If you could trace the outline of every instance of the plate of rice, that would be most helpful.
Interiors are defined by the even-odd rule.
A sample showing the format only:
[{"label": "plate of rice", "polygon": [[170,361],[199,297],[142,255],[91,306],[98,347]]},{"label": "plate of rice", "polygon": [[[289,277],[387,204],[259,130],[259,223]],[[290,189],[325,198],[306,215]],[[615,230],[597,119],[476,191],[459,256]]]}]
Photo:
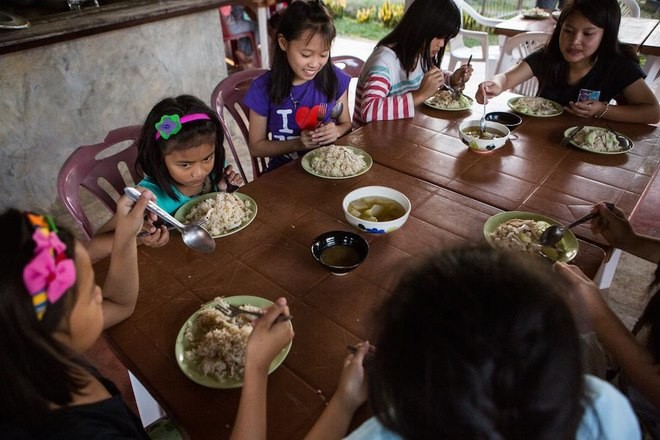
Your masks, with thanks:
[{"label": "plate of rice", "polygon": [[553,219],[539,214],[521,211],[511,211],[497,214],[489,218],[484,225],[484,235],[486,240],[493,248],[510,251],[514,251],[543,256],[555,261],[568,262],[576,256],[578,251],[578,241],[572,231],[568,230],[560,241],[552,246],[543,246],[538,242],[544,230],[551,225],[560,223]]},{"label": "plate of rice", "polygon": [[439,90],[435,95],[425,100],[424,104],[432,108],[439,110],[456,111],[460,111],[468,109],[472,106],[473,99],[465,95],[461,94],[458,99],[454,99],[451,92],[447,90]]},{"label": "plate of rice", "polygon": [[230,235],[239,231],[248,226],[255,219],[257,212],[257,206],[255,201],[250,197],[244,194],[236,192],[231,193],[219,192],[214,192],[199,196],[180,207],[175,214],[175,218],[185,224],[195,222],[205,218],[202,227],[210,233],[213,238],[218,238]]},{"label": "plate of rice", "polygon": [[[228,389],[242,387],[245,361],[245,351],[248,338],[252,331],[251,321],[248,315],[241,315],[231,318],[214,308],[215,303],[223,302],[249,309],[260,310],[274,304],[270,300],[256,296],[241,295],[215,299],[205,304],[184,323],[177,336],[175,346],[175,354],[178,365],[185,375],[198,384],[212,388]],[[291,341],[273,360],[269,368],[269,374],[279,367],[288,354],[292,344]]]},{"label": "plate of rice", "polygon": [[[571,137],[569,143],[576,147],[589,152],[600,154],[621,154],[632,150],[633,146],[632,140],[626,136],[603,127],[585,126],[583,127],[571,127],[564,132],[564,137]],[[574,132],[576,136],[572,136]]]},{"label": "plate of rice", "polygon": [[373,161],[370,155],[361,149],[349,146],[329,145],[312,150],[304,155],[301,161],[301,165],[308,173],[322,178],[331,179],[343,179],[355,177],[365,173],[372,167]]},{"label": "plate of rice", "polygon": [[563,108],[559,103],[540,97],[530,97],[524,96],[508,99],[508,106],[516,112],[524,115],[536,117],[552,117],[557,116],[563,113]]}]

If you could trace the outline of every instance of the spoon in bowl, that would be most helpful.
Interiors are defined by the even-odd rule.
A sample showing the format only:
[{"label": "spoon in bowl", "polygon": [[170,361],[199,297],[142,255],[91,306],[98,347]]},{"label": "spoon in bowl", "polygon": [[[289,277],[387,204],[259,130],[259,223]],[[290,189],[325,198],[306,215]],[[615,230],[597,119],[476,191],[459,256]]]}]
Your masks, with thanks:
[{"label": "spoon in bowl", "polygon": [[340,116],[343,111],[343,103],[341,102],[337,102],[333,107],[331,110],[330,115],[331,120],[335,120]]},{"label": "spoon in bowl", "polygon": [[[592,219],[599,215],[598,212],[592,212],[571,223],[567,226],[559,225],[552,225],[545,229],[539,239],[539,243],[544,246],[552,246],[560,241],[568,230],[576,226]],[[606,205],[609,210],[613,210],[614,206],[612,203],[606,203]]]},{"label": "spoon in bowl", "polygon": [[[215,241],[209,233],[205,229],[198,225],[194,224],[188,224],[184,225],[152,201],[147,204],[147,210],[157,215],[170,224],[177,228],[180,232],[184,243],[193,250],[203,253],[211,253],[215,248]],[[132,187],[125,187],[124,192],[131,200],[136,201],[140,196],[140,192]]]},{"label": "spoon in bowl", "polygon": [[487,98],[485,88],[486,87],[482,86],[483,104],[483,114],[480,120],[480,128],[482,136],[486,133],[486,116],[487,112],[486,110],[487,102]]}]

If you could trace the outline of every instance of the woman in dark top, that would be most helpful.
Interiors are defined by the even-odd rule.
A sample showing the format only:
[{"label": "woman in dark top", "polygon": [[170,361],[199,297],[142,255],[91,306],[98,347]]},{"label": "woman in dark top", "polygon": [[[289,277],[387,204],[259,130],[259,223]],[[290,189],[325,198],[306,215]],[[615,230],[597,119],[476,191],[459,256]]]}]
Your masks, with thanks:
[{"label": "woman in dark top", "polygon": [[[656,98],[644,80],[645,74],[640,67],[634,50],[629,46],[621,44],[618,39],[621,12],[617,0],[576,0],[563,9],[547,46],[532,54],[508,70],[480,84],[476,97],[478,102],[483,103],[484,98],[489,99],[535,76],[539,81],[539,96],[558,102],[569,112],[581,117],[592,117],[619,121],[655,124],[660,120],[660,107]],[[609,105],[612,99],[616,100],[618,105]]]}]

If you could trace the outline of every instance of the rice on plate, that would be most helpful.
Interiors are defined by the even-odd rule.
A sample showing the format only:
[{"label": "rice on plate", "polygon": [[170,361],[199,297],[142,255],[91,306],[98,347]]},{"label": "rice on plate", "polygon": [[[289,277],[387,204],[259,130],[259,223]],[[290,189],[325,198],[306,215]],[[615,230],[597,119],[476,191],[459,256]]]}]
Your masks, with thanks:
[{"label": "rice on plate", "polygon": [[561,114],[564,110],[552,101],[541,97],[521,97],[511,99],[509,102],[510,107],[516,111],[527,115],[542,116],[548,116]]},{"label": "rice on plate", "polygon": [[313,171],[324,176],[337,177],[343,177],[355,175],[364,169],[367,165],[363,156],[355,153],[350,149],[344,146],[330,145],[330,146],[318,148],[310,161],[310,166]]},{"label": "rice on plate", "polygon": [[580,148],[590,151],[597,152],[619,152],[624,150],[616,134],[610,130],[596,127],[592,127],[579,130],[571,140],[572,143]]},{"label": "rice on plate", "polygon": [[[221,380],[229,378],[239,380],[243,378],[245,363],[245,355],[247,342],[253,328],[250,319],[242,314],[235,317],[229,317],[213,307],[207,307],[198,312],[194,321],[185,331],[184,339],[185,345],[184,356],[186,361],[191,362],[200,373]],[[259,311],[258,307],[247,305],[241,305],[242,309]],[[213,301],[228,306],[223,298],[217,298]]]},{"label": "rice on plate", "polygon": [[533,254],[540,250],[542,246],[539,242],[541,236],[544,230],[551,225],[544,221],[540,221],[525,219],[511,219],[499,225],[491,235],[494,244],[498,249],[520,251]]},{"label": "rice on plate", "polygon": [[447,90],[441,90],[437,92],[430,98],[425,101],[426,104],[435,108],[455,110],[465,109],[470,107],[472,103],[469,97],[462,94],[455,100],[451,92]]},{"label": "rice on plate", "polygon": [[192,207],[190,211],[185,217],[186,222],[191,223],[205,218],[203,226],[213,237],[224,233],[239,226],[249,218],[252,207],[250,202],[242,200],[232,193],[225,193],[221,192],[212,197],[204,200]]}]

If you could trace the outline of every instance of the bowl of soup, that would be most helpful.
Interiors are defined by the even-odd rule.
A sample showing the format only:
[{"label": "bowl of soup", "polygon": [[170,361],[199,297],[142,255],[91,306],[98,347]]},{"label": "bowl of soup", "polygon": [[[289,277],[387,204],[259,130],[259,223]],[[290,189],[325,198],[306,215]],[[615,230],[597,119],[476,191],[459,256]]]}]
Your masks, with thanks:
[{"label": "bowl of soup", "polygon": [[511,131],[504,125],[500,123],[486,120],[485,123],[485,132],[482,133],[480,126],[480,120],[469,120],[462,122],[459,126],[459,132],[461,141],[473,151],[482,153],[491,152],[505,145]]},{"label": "bowl of soup", "polygon": [[331,231],[320,235],[314,239],[311,245],[311,252],[313,256],[318,262],[332,273],[336,275],[344,275],[356,268],[365,260],[369,252],[369,246],[366,240],[362,237],[352,232],[344,231]]},{"label": "bowl of soup", "polygon": [[402,193],[392,188],[381,186],[366,186],[352,191],[344,197],[342,206],[347,222],[361,231],[376,234],[382,234],[389,233],[401,227],[407,220],[411,210],[410,200]]}]

